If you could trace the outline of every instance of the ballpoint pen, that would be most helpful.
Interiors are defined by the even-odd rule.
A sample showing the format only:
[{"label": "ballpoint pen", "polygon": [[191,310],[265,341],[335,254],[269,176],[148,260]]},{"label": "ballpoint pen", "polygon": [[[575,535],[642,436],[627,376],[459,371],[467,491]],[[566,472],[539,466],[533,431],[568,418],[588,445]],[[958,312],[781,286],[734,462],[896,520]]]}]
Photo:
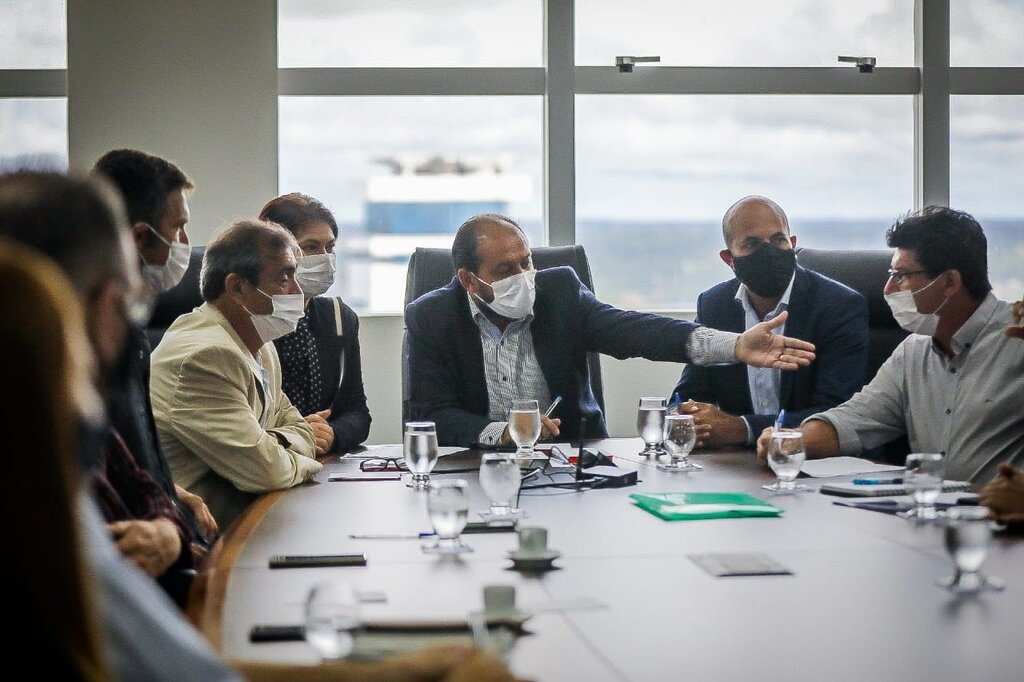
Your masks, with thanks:
[{"label": "ballpoint pen", "polygon": [[781,409],[778,415],[774,426],[775,430],[781,430],[783,427],[785,415],[785,409]]},{"label": "ballpoint pen", "polygon": [[904,483],[903,478],[896,477],[898,478],[884,479],[856,478],[851,481],[855,485],[879,485],[900,484]]},{"label": "ballpoint pen", "polygon": [[559,395],[554,398],[554,399],[547,409],[545,411],[543,415],[546,418],[550,416],[563,398]]}]

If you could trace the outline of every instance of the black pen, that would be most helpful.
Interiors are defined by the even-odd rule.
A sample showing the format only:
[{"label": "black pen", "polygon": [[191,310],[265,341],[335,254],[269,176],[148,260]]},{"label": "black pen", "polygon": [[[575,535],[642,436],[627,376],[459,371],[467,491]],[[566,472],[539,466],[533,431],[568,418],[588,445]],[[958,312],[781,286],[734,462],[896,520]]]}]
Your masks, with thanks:
[{"label": "black pen", "polygon": [[546,410],[543,415],[546,418],[550,416],[561,401],[563,397],[557,395],[552,402]]}]

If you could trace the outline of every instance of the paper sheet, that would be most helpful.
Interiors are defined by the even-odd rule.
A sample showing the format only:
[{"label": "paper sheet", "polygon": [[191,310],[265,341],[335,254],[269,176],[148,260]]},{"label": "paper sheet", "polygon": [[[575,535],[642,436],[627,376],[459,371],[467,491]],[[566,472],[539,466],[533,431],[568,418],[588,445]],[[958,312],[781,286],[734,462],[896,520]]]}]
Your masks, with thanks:
[{"label": "paper sheet", "polygon": [[895,471],[903,471],[904,467],[895,465],[877,464],[866,459],[847,456],[839,456],[805,461],[801,468],[802,473],[815,478]]}]

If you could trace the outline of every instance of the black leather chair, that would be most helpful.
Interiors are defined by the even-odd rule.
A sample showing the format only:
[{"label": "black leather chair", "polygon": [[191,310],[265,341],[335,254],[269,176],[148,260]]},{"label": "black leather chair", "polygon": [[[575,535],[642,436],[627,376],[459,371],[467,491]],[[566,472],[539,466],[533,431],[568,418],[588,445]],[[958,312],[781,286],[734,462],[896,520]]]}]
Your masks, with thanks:
[{"label": "black leather chair", "polygon": [[[899,344],[908,335],[896,322],[884,298],[883,291],[888,275],[892,254],[891,250],[833,250],[797,248],[797,257],[800,265],[844,284],[859,292],[867,299],[869,318],[869,345],[866,381],[870,381]],[[903,464],[910,447],[906,437],[901,437],[864,455],[873,459],[881,459],[896,464]]]},{"label": "black leather chair", "polygon": [[[417,248],[408,262],[405,296],[406,305],[425,293],[446,285],[450,282],[455,273],[449,249]],[[583,284],[594,291],[590,266],[584,249],[580,244],[567,246],[533,247],[532,252],[534,265],[538,270],[559,266],[571,266]],[[588,366],[593,393],[603,412],[604,403],[599,354],[588,353]],[[402,357],[402,380],[403,420],[409,419],[408,400],[409,388],[407,343],[403,338]]]},{"label": "black leather chair", "polygon": [[163,293],[157,297],[152,315],[147,327],[147,331],[151,345],[154,349],[158,345],[167,329],[180,315],[190,312],[203,303],[199,280],[205,246],[192,247],[189,265],[181,282],[171,289]]}]

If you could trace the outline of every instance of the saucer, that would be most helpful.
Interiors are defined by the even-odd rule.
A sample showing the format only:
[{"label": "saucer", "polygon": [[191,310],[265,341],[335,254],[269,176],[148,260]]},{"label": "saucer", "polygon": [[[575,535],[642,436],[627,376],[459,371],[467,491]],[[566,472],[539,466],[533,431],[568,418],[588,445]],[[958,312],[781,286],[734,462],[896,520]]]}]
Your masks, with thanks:
[{"label": "saucer", "polygon": [[541,552],[534,552],[524,553],[516,550],[507,552],[505,555],[513,561],[513,567],[518,569],[533,570],[544,570],[557,568],[552,565],[554,560],[561,556],[560,552],[552,550],[545,550]]}]

